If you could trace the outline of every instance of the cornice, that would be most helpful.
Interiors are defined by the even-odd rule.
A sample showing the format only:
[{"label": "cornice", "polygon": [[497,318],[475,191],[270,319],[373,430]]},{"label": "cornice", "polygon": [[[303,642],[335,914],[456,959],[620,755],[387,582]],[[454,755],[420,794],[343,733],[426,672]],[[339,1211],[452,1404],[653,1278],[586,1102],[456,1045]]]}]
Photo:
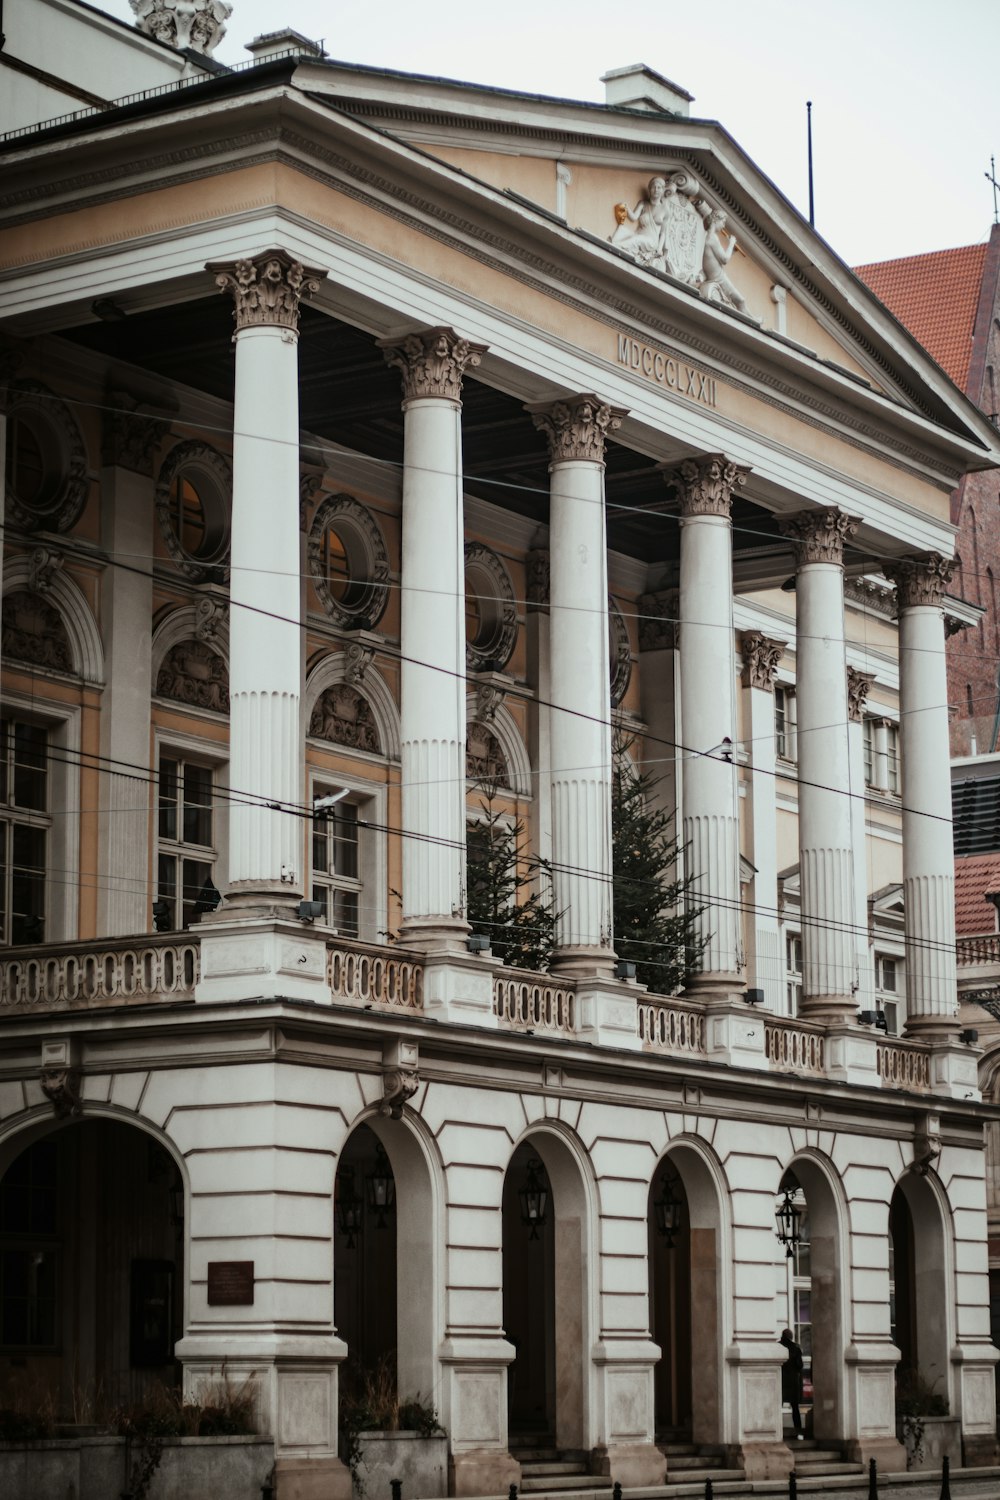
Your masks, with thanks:
[{"label": "cornice", "polygon": [[[926,451],[887,433],[883,425],[829,402],[790,379],[762,369],[752,360],[731,353],[719,364],[718,343],[708,328],[704,336],[671,320],[666,311],[651,317],[648,305],[595,285],[594,278],[555,268],[553,257],[533,253],[520,242],[495,232],[421,194],[401,189],[399,183],[279,121],[261,130],[244,132],[219,140],[203,140],[174,151],[158,153],[144,162],[144,174],[168,173],[170,168],[198,163],[168,176],[172,186],[243,168],[251,151],[254,163],[281,162],[330,187],[331,183],[341,193],[451,247],[460,235],[460,252],[567,306],[580,309],[615,332],[634,335],[639,326],[646,340],[659,337],[705,361],[708,369],[738,390],[842,441],[928,483]],[[120,163],[40,188],[33,185],[0,197],[0,210],[8,203],[38,201],[40,208],[4,221],[2,228],[66,211],[66,202],[41,207],[43,197],[72,191],[76,206],[95,206],[133,195],[147,184],[121,183]],[[951,489],[961,470],[936,459],[933,467]],[[673,150],[670,156],[690,164],[705,176],[698,157]],[[112,182],[119,186],[85,197],[86,188]],[[725,314],[697,305],[714,323]],[[712,187],[728,205],[735,202],[714,182]],[[648,143],[627,142],[633,151],[649,151]],[[582,245],[572,230],[566,230],[578,250]],[[765,351],[773,358],[780,353],[776,347]]]}]

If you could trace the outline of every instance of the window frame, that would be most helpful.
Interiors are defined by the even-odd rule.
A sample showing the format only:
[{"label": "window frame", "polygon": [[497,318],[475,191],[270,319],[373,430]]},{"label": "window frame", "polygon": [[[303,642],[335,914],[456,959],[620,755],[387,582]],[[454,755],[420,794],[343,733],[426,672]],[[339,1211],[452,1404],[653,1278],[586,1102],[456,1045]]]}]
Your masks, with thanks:
[{"label": "window frame", "polygon": [[[777,681],[774,685],[774,739],[776,759],[790,765],[797,765],[797,696],[794,682]],[[779,728],[779,716],[782,723]]]},{"label": "window frame", "polygon": [[46,886],[45,944],[74,940],[78,933],[80,878],[80,755],[82,711],[78,706],[46,703],[21,692],[5,690],[3,698],[4,716],[36,723],[45,728],[49,736],[49,810],[50,828],[46,861],[49,876]]},{"label": "window frame", "polygon": [[[358,932],[356,940],[367,943],[385,943],[388,939],[388,864],[387,841],[388,800],[386,785],[329,767],[310,764],[305,768],[310,807],[321,797],[346,788],[349,796],[343,800],[358,809],[357,877],[343,877],[344,884],[337,886],[337,877],[320,876],[321,882],[330,881],[329,889],[356,891],[358,895]],[[305,891],[308,899],[312,899],[314,881],[313,844],[314,819],[303,819],[305,844],[303,868],[306,872]],[[332,927],[318,918],[317,926],[336,937]]]},{"label": "window frame", "polygon": [[[214,851],[212,861],[212,880],[221,893],[228,882],[229,768],[228,748],[201,737],[172,730],[157,729],[155,733],[150,793],[150,892],[147,915],[149,929],[153,928],[152,906],[159,898],[159,862],[161,839],[159,831],[160,789],[160,766],[164,757],[202,766],[210,771],[212,779],[212,802]],[[177,851],[180,858],[185,847],[192,849],[192,858],[202,846],[188,845],[182,840],[165,840],[166,852]],[[188,930],[181,926],[170,931]]]}]

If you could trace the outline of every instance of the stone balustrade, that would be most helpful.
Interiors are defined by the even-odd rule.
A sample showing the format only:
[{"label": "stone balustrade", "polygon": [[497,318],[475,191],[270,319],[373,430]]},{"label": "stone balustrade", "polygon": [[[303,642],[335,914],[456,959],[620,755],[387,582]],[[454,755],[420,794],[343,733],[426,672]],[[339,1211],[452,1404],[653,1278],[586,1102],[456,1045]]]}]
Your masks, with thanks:
[{"label": "stone balustrade", "polygon": [[200,948],[198,938],[188,934],[143,935],[137,938],[47,945],[44,950],[7,950],[7,956],[0,960],[0,1007],[52,1009],[138,1003],[191,1001],[199,973]]},{"label": "stone balustrade", "polygon": [[822,1076],[825,1072],[825,1037],[823,1024],[777,1016],[768,1016],[765,1021],[765,1050],[771,1071],[789,1072],[801,1075]]},{"label": "stone balustrade", "polygon": [[895,1038],[880,1038],[878,1042],[877,1067],[882,1087],[921,1092],[928,1092],[931,1088],[930,1065],[930,1053],[926,1044]]},{"label": "stone balustrade", "polygon": [[374,1005],[412,1011],[421,1011],[423,1004],[423,970],[421,962],[415,955],[400,949],[369,945],[337,937],[327,944],[327,976],[334,1003],[344,1002],[362,1005]]},{"label": "stone balustrade", "polygon": [[958,937],[956,941],[956,960],[959,967],[1000,963],[1000,932]]},{"label": "stone balustrade", "polygon": [[505,969],[495,974],[493,989],[494,1000],[493,1007],[500,1025],[504,1029],[572,1034],[574,1027],[574,996],[572,988],[530,971]]},{"label": "stone balustrade", "polygon": [[637,1003],[637,1022],[640,1039],[645,1049],[673,1054],[703,1054],[705,1050],[705,1026],[702,1006],[696,1002],[686,1002],[676,996],[669,999],[644,999]]}]

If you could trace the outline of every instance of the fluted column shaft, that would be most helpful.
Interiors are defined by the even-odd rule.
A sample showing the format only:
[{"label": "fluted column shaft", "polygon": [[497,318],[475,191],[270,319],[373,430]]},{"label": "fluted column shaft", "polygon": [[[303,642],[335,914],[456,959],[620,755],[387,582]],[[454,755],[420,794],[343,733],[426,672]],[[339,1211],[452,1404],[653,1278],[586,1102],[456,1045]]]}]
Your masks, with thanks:
[{"label": "fluted column shaft", "polygon": [[951,818],[946,662],[942,601],[954,564],[935,553],[883,566],[897,588],[900,666],[900,749],[903,814],[903,868],[908,1032],[948,1034],[956,1029],[957,990],[955,960],[954,865]]},{"label": "fluted column shaft", "polygon": [[734,487],[743,483],[748,472],[716,454],[686,461],[669,477],[680,492],[679,656],[681,700],[681,737],[685,752],[682,791],[682,840],[686,850],[686,867],[692,881],[691,904],[705,908],[697,919],[697,935],[703,941],[701,971],[688,990],[710,998],[732,993],[740,986],[739,831],[735,757],[736,721],[735,709],[736,671],[733,611],[731,498]]},{"label": "fluted column shaft", "polygon": [[864,708],[875,675],[847,668],[847,690],[851,796],[851,815],[854,874],[854,947],[858,988],[855,997],[858,1008],[868,1010],[874,1008],[874,976],[872,956],[868,939],[868,878],[866,856],[866,783],[864,763]]},{"label": "fluted column shaft", "polygon": [[744,631],[742,640],[745,734],[749,742],[753,775],[750,784],[750,854],[755,870],[753,885],[752,951],[748,967],[753,986],[764,990],[767,1008],[779,1014],[785,1012],[785,970],[778,916],[778,855],[776,749],[774,698],[774,675],[784,651],[784,642],[767,637],[758,631]]},{"label": "fluted column shaft", "polygon": [[802,1013],[807,1016],[846,1019],[856,1010],[855,899],[851,809],[851,784],[847,705],[843,573],[843,546],[859,523],[835,509],[805,511],[785,521],[783,529],[791,537],[796,557],[796,668],[801,926],[803,949]]},{"label": "fluted column shaft", "polygon": [[459,338],[451,329],[435,328],[381,344],[385,357],[402,375],[404,426],[401,594],[401,721],[403,853],[403,939],[426,948],[459,948],[467,930],[465,914],[465,785],[466,763],[463,470],[461,432],[461,386],[465,369],[477,366],[485,349]]},{"label": "fluted column shaft", "polygon": [[234,412],[230,654],[230,781],[234,794],[230,813],[228,905],[281,896],[290,903],[303,892],[303,830],[301,817],[303,749],[300,720],[301,605],[299,579],[299,431],[297,346],[300,299],[317,290],[323,272],[308,270],[278,251],[227,267],[213,265],[219,287],[234,297],[236,359]]},{"label": "fluted column shaft", "polygon": [[549,595],[550,625],[552,855],[555,906],[558,913],[556,968],[581,975],[609,975],[612,963],[611,718],[604,470],[605,435],[618,426],[625,412],[611,408],[594,395],[585,395],[531,410],[536,424],[547,436],[550,447]]}]

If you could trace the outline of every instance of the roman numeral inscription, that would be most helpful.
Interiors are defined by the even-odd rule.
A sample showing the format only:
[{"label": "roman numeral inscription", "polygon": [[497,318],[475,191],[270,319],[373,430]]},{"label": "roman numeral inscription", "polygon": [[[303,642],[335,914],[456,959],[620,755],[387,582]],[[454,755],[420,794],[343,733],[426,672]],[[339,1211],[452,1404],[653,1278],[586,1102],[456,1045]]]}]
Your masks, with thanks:
[{"label": "roman numeral inscription", "polygon": [[717,407],[717,381],[684,361],[667,355],[625,335],[619,334],[617,346],[618,362],[632,370],[640,372],[649,379],[687,398],[713,408]]}]

